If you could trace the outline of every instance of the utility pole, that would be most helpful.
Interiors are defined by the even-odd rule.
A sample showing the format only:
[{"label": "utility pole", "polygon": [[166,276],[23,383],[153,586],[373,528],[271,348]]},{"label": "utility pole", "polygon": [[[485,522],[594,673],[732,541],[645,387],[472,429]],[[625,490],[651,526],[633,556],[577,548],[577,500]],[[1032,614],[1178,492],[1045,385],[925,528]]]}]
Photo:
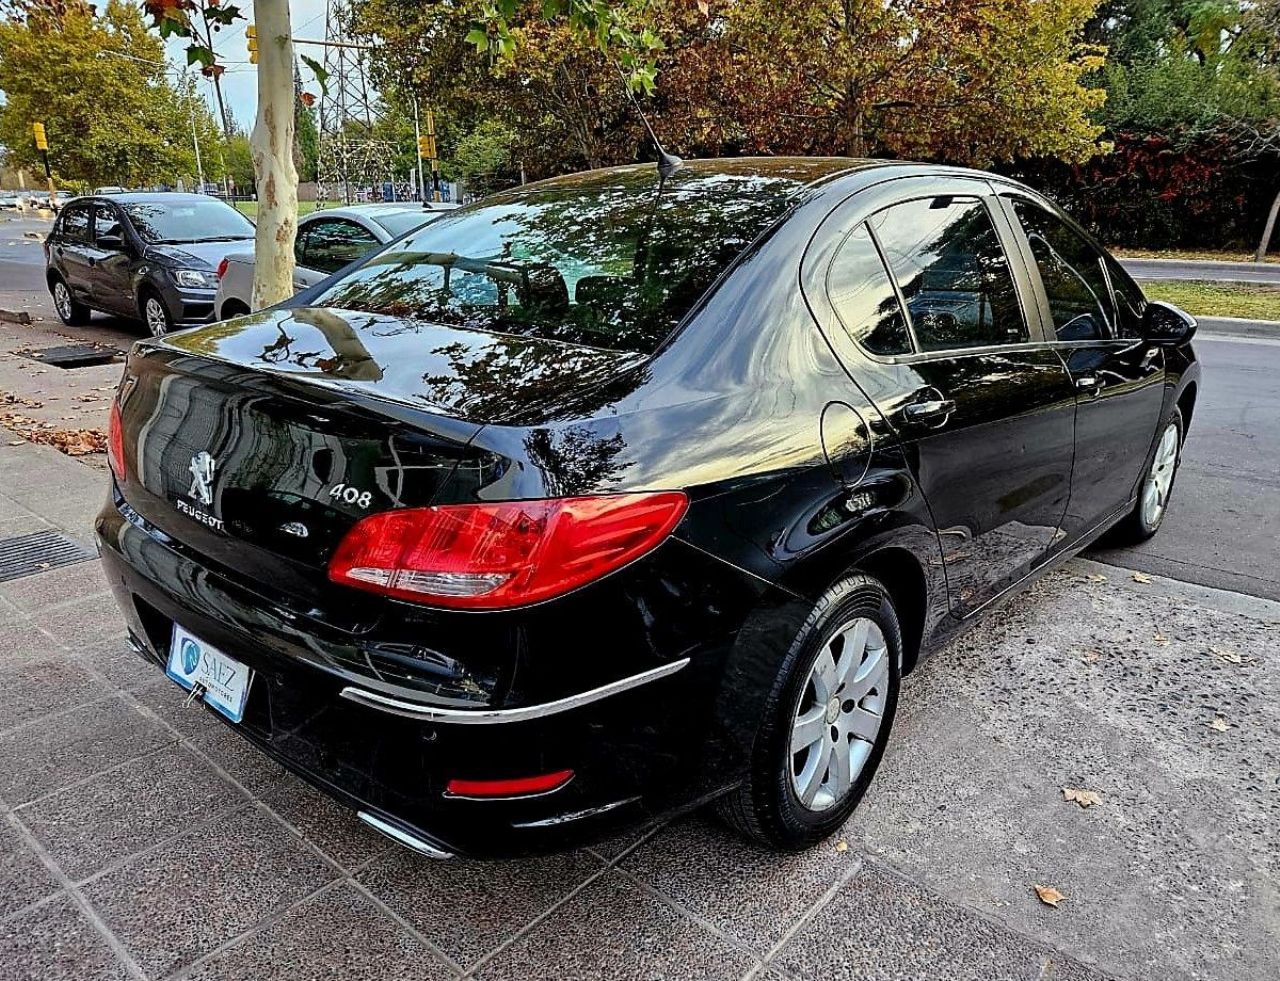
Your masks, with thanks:
[{"label": "utility pole", "polygon": [[[426,200],[426,190],[422,162],[422,154],[418,153],[416,161],[418,193],[421,201],[425,204]],[[419,118],[419,107],[416,94],[414,94],[412,103],[414,116],[415,140],[416,145],[421,148],[423,144]]]}]

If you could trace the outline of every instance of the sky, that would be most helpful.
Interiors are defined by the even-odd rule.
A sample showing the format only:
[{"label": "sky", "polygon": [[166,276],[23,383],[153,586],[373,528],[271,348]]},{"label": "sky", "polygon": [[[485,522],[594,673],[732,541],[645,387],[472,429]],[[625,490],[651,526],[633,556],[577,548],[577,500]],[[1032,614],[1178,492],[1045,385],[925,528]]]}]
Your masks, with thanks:
[{"label": "sky", "polygon": [[[252,128],[256,112],[256,67],[249,65],[244,29],[252,19],[252,5],[246,2],[242,7],[244,18],[215,35],[215,47],[219,62],[227,68],[222,78],[223,94],[231,113],[239,125],[247,131]],[[289,0],[294,37],[319,40],[324,40],[326,0]],[[170,62],[180,69],[186,66],[186,41],[171,37],[166,45],[166,53]],[[216,106],[211,83],[202,79],[200,87],[216,118]],[[307,53],[321,61],[320,48],[309,48]],[[303,70],[304,83],[310,80],[309,73]]]}]

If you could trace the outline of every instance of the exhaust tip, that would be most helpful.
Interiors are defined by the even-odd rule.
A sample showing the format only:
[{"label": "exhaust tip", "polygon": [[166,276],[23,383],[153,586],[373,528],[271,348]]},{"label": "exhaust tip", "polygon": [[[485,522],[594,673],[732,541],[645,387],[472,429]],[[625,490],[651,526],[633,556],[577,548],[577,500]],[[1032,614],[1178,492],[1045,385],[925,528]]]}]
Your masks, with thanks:
[{"label": "exhaust tip", "polygon": [[360,811],[356,814],[362,822],[401,845],[418,853],[437,860],[446,860],[454,858],[454,854],[443,849],[431,842],[399,826],[366,811]]}]

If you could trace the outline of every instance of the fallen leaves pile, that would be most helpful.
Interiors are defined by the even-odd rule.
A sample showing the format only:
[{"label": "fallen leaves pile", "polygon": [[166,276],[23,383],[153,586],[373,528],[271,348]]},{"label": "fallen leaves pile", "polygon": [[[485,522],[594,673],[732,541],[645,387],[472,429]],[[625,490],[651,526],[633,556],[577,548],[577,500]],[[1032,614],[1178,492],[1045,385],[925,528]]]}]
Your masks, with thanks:
[{"label": "fallen leaves pile", "polygon": [[0,423],[19,434],[30,442],[51,446],[70,456],[81,456],[107,451],[107,433],[100,429],[60,429],[51,423],[44,423],[16,413],[2,413],[0,417]]}]

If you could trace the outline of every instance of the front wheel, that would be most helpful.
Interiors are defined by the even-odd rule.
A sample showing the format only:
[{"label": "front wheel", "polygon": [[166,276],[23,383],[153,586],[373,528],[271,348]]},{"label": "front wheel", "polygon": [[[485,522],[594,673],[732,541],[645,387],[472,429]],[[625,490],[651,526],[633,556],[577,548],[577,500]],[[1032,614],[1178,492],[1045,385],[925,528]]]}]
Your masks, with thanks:
[{"label": "front wheel", "polygon": [[1131,545],[1146,541],[1156,534],[1164,520],[1180,461],[1180,452],[1183,441],[1184,425],[1180,410],[1175,407],[1160,434],[1154,455],[1140,486],[1138,498],[1133,511],[1117,525],[1112,541],[1118,545]]},{"label": "front wheel", "polygon": [[154,292],[143,293],[142,305],[143,320],[150,334],[155,337],[162,337],[172,329],[172,320],[161,298]]},{"label": "front wheel", "polygon": [[835,584],[822,596],[800,630],[780,668],[755,743],[750,773],[744,784],[719,802],[720,815],[739,832],[769,848],[798,849],[814,845],[840,828],[864,796],[883,755],[897,705],[902,647],[899,623],[889,594],[876,579],[854,574]]}]

